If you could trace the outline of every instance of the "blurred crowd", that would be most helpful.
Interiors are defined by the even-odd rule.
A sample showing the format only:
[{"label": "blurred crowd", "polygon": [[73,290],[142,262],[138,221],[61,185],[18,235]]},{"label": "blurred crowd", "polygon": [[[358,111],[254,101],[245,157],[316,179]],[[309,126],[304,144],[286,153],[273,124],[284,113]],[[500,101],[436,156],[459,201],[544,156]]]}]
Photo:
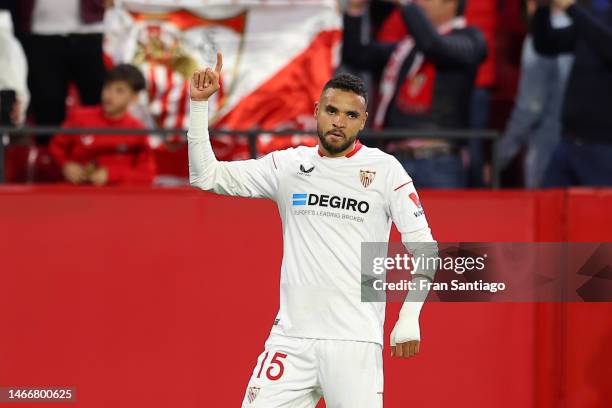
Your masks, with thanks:
[{"label": "blurred crowd", "polygon": [[[431,134],[443,130],[497,130],[503,135],[496,144],[475,138],[463,140],[438,137],[377,139],[371,143],[396,156],[420,188],[478,188],[490,185],[493,157],[502,170],[504,187],[612,186],[612,0],[375,0],[341,0],[343,16],[342,52],[338,72],[351,72],[364,78],[369,87],[369,128],[373,130],[398,129]],[[134,110],[147,83],[141,69],[129,64],[111,64],[103,53],[105,10],[115,6],[112,0],[0,0],[0,125],[5,126],[59,126],[66,128],[146,129],[152,125]],[[185,182],[188,171],[184,140],[178,136],[161,140],[133,134],[62,134],[4,135],[6,180],[10,182],[56,182],[101,185],[143,185]]]}]

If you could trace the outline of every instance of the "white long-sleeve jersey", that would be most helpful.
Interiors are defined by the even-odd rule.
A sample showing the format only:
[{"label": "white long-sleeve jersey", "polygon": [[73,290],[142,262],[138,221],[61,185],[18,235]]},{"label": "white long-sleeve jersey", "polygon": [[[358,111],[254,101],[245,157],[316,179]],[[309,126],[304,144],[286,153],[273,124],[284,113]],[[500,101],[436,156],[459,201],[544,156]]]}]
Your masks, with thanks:
[{"label": "white long-sleeve jersey", "polygon": [[388,242],[392,220],[401,233],[404,241],[419,242],[433,242],[432,236],[412,181],[399,162],[392,156],[377,149],[364,146],[357,142],[355,149],[344,157],[332,158],[320,155],[318,147],[299,147],[273,152],[256,160],[217,162],[209,141],[207,102],[191,102],[190,126],[188,135],[190,183],[200,189],[226,195],[271,199],[276,202],[282,219],[283,239],[283,258],[281,268],[280,309],[271,331],[293,337],[362,341],[383,344],[384,303],[361,302],[361,264],[360,255],[362,242]]}]

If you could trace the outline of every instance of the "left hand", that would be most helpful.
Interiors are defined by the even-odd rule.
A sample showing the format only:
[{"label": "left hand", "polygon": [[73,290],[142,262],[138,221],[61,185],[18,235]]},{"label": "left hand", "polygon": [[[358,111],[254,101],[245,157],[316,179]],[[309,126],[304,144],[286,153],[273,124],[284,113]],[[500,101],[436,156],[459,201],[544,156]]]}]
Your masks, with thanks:
[{"label": "left hand", "polygon": [[576,0],[553,0],[553,6],[563,11],[568,10],[566,9],[575,4]]},{"label": "left hand", "polygon": [[391,333],[391,348],[392,356],[402,358],[412,357],[418,353],[420,348],[420,331],[419,327],[418,316],[401,316]]},{"label": "left hand", "polygon": [[399,343],[395,346],[392,346],[391,350],[392,354],[391,353],[392,357],[405,358],[411,357],[416,355],[419,351],[420,345],[420,341],[414,340],[403,343]]},{"label": "left hand", "polygon": [[89,180],[93,185],[100,186],[106,185],[108,182],[108,171],[106,168],[100,167],[92,171],[89,177]]}]

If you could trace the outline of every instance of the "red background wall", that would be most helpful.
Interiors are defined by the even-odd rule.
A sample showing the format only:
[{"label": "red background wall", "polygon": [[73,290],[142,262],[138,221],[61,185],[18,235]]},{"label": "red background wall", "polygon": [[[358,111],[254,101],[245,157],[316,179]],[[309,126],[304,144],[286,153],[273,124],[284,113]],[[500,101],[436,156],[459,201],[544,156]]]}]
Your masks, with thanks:
[{"label": "red background wall", "polygon": [[[188,189],[112,189],[44,187],[2,187],[0,191],[0,386],[77,386],[78,407],[239,407],[248,378],[277,311],[281,237],[280,223],[273,202],[220,197]],[[421,319],[422,345],[419,356],[402,362],[389,357],[385,348],[385,407],[557,407],[602,407],[612,405],[608,390],[612,364],[612,305],[608,303],[573,304],[541,303],[430,303],[424,308]],[[420,194],[435,236],[439,241],[610,241],[612,233],[612,191],[574,190],[539,192],[455,192],[431,191]],[[399,304],[389,305],[386,339],[394,322]]]}]

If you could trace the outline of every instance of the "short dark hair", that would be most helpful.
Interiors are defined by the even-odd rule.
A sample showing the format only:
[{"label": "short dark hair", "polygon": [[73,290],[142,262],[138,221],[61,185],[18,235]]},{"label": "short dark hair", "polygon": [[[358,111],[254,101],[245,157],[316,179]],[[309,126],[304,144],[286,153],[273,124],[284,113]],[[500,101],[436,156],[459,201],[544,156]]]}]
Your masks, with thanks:
[{"label": "short dark hair", "polygon": [[107,72],[104,83],[105,85],[111,82],[122,81],[126,82],[132,90],[137,93],[145,89],[146,87],[146,81],[140,69],[130,64],[119,64]]},{"label": "short dark hair", "polygon": [[368,99],[368,95],[366,85],[362,79],[354,75],[346,73],[342,73],[335,76],[326,83],[323,88],[323,92],[329,88],[338,89],[345,91],[352,92],[364,98],[367,104]]},{"label": "short dark hair", "polygon": [[457,5],[456,16],[460,16],[464,15],[466,8],[467,4],[467,0],[458,0]]}]

